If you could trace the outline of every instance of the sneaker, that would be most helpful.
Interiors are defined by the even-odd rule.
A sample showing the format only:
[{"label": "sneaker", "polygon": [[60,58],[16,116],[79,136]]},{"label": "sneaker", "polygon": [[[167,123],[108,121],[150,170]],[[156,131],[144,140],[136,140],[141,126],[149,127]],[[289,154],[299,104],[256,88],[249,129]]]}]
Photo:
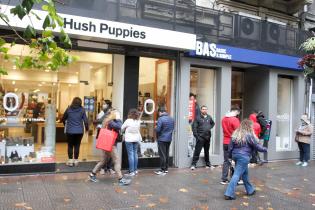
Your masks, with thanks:
[{"label": "sneaker", "polygon": [[251,193],[246,195],[250,196],[252,196],[257,192],[255,190]]},{"label": "sneaker", "polygon": [[191,170],[195,170],[196,168],[196,166],[192,165],[190,168]]},{"label": "sneaker", "polygon": [[224,195],[224,199],[227,200],[235,200],[235,198],[228,196]]},{"label": "sneaker", "polygon": [[136,176],[138,174],[138,170],[136,170],[135,172]]},{"label": "sneaker", "polygon": [[163,171],[167,174],[168,172],[168,170]]},{"label": "sneaker", "polygon": [[303,163],[304,162],[300,161],[295,164],[298,166],[299,166],[303,164]]},{"label": "sneaker", "polygon": [[131,180],[129,179],[121,178],[121,180],[120,178],[118,182],[120,186],[121,185],[125,185],[123,186],[128,185],[131,183]]},{"label": "sneaker", "polygon": [[113,169],[109,169],[109,173],[113,175],[113,174],[117,174],[116,173]]},{"label": "sneaker", "polygon": [[79,161],[80,160],[76,159],[74,161],[74,166],[78,167],[77,166],[79,165]]},{"label": "sneaker", "polygon": [[303,164],[301,166],[305,167],[309,165],[308,164],[307,162],[303,162]]},{"label": "sneaker", "polygon": [[97,178],[95,177],[97,176],[91,173],[89,176],[89,180],[92,182],[98,182]]},{"label": "sneaker", "polygon": [[220,184],[225,185],[229,184],[229,181],[227,180],[223,181],[221,181]]},{"label": "sneaker", "polygon": [[100,172],[101,175],[105,175],[106,173],[104,169],[101,169]]},{"label": "sneaker", "polygon": [[237,184],[239,185],[243,185],[244,184],[243,180],[239,180]]},{"label": "sneaker", "polygon": [[69,159],[66,163],[67,166],[73,167],[74,165],[74,160],[73,159]]},{"label": "sneaker", "polygon": [[135,172],[131,172],[124,175],[131,177],[132,177],[136,175],[136,173]]},{"label": "sneaker", "polygon": [[159,170],[154,172],[156,175],[166,175],[167,173],[162,170]]}]

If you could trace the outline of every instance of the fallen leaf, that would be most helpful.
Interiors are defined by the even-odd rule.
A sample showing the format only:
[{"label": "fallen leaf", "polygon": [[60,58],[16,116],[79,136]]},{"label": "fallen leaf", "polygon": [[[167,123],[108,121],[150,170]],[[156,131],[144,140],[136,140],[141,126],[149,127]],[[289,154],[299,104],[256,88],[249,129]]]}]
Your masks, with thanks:
[{"label": "fallen leaf", "polygon": [[201,182],[204,184],[208,184],[210,182],[206,179],[203,179]]},{"label": "fallen leaf", "polygon": [[229,210],[238,210],[238,209],[234,207]]},{"label": "fallen leaf", "polygon": [[245,202],[243,202],[243,205],[247,207],[249,206],[249,203]]},{"label": "fallen leaf", "polygon": [[127,194],[126,190],[125,192],[124,190],[123,194]]},{"label": "fallen leaf", "polygon": [[179,192],[184,192],[184,193],[188,192],[188,190],[184,188],[179,189]]},{"label": "fallen leaf", "polygon": [[160,197],[159,199],[160,203],[164,203],[162,204],[168,203],[168,198],[166,197]]},{"label": "fallen leaf", "polygon": [[285,179],[283,178],[281,178],[281,181],[285,181]]},{"label": "fallen leaf", "polygon": [[268,206],[267,210],[273,210],[273,208],[269,207]]},{"label": "fallen leaf", "polygon": [[17,203],[16,202],[15,207],[23,207],[28,203]]},{"label": "fallen leaf", "polygon": [[264,195],[260,195],[259,197],[264,198],[265,196]]},{"label": "fallen leaf", "polygon": [[243,196],[244,199],[249,199],[249,197],[247,196]]},{"label": "fallen leaf", "polygon": [[264,185],[260,184],[262,185],[257,185],[260,187],[264,187]]},{"label": "fallen leaf", "polygon": [[209,210],[209,207],[206,205],[201,205],[197,207],[199,208],[197,209],[205,210]]},{"label": "fallen leaf", "polygon": [[72,200],[69,198],[64,198],[64,202],[70,202]]},{"label": "fallen leaf", "polygon": [[123,191],[121,188],[117,187],[115,189],[116,194],[117,193],[122,193]]},{"label": "fallen leaf", "polygon": [[315,197],[315,194],[311,193],[309,195],[313,197]]},{"label": "fallen leaf", "polygon": [[154,203],[149,203],[147,206],[147,207],[152,208],[156,206],[156,204]]},{"label": "fallen leaf", "polygon": [[300,188],[291,188],[294,190],[300,190]]},{"label": "fallen leaf", "polygon": [[32,210],[33,208],[28,206],[24,206],[24,208],[28,210]]},{"label": "fallen leaf", "polygon": [[256,191],[261,191],[263,190],[259,187],[256,187]]},{"label": "fallen leaf", "polygon": [[239,195],[242,193],[238,191],[234,194]]},{"label": "fallen leaf", "polygon": [[264,210],[264,208],[262,207],[258,207],[258,210]]},{"label": "fallen leaf", "polygon": [[133,208],[140,208],[140,206],[138,205],[134,205],[136,206],[130,206]]},{"label": "fallen leaf", "polygon": [[265,203],[269,206],[272,204],[269,202]]},{"label": "fallen leaf", "polygon": [[140,197],[152,197],[154,195],[150,194],[140,194]]},{"label": "fallen leaf", "polygon": [[306,182],[310,181],[308,179],[304,179],[305,183]]}]

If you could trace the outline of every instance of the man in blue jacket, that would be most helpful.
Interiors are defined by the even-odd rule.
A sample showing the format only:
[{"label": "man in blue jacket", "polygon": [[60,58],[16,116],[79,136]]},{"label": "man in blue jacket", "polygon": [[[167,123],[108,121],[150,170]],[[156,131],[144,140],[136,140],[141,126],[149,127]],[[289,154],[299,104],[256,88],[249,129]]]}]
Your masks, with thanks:
[{"label": "man in blue jacket", "polygon": [[157,125],[155,129],[157,138],[158,146],[158,151],[160,158],[160,163],[161,169],[157,171],[155,171],[155,174],[160,175],[165,175],[168,173],[169,157],[169,149],[172,139],[172,135],[174,128],[174,119],[168,115],[168,114],[165,109],[166,108],[159,108],[158,113],[159,113],[159,117],[157,123]]}]

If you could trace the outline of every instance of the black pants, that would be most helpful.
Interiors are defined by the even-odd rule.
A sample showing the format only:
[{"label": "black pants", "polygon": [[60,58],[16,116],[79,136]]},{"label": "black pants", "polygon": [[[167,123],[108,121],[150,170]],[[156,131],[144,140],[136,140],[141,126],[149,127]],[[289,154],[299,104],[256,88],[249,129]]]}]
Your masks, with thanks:
[{"label": "black pants", "polygon": [[196,144],[194,152],[193,157],[192,165],[196,165],[199,159],[200,151],[201,153],[202,148],[204,148],[205,161],[207,166],[209,166],[211,165],[210,161],[209,156],[210,140],[209,140],[202,138],[197,138],[196,140]]},{"label": "black pants", "polygon": [[229,159],[229,155],[228,146],[230,145],[226,144],[223,144],[224,160],[222,170],[222,178],[221,176],[222,181],[228,181],[228,176],[231,165],[231,163]]},{"label": "black pants", "polygon": [[300,161],[303,162],[308,162],[310,158],[310,144],[302,143],[303,142],[298,142],[298,146],[300,151]]},{"label": "black pants", "polygon": [[161,170],[165,171],[168,170],[169,162],[169,151],[170,143],[172,142],[163,142],[159,141],[158,144],[158,151],[160,159],[160,164]]},{"label": "black pants", "polygon": [[[268,146],[269,140],[264,140],[263,145],[264,147],[268,148]],[[264,155],[264,160],[267,161],[268,159],[268,152],[265,152]]]},{"label": "black pants", "polygon": [[81,141],[83,136],[83,134],[67,134],[68,146],[68,157],[69,159],[73,159],[73,153],[74,155],[74,159],[78,159],[79,155]]}]

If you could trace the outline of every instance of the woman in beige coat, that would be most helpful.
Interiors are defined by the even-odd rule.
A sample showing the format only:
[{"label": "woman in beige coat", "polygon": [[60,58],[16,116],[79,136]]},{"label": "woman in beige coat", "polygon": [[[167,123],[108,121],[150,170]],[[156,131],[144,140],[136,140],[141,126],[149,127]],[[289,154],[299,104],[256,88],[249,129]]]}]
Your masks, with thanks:
[{"label": "woman in beige coat", "polygon": [[297,129],[296,134],[295,140],[298,144],[298,145],[300,152],[300,161],[296,163],[296,165],[307,166],[310,158],[310,145],[311,137],[313,130],[313,129],[312,125],[308,119],[307,114],[306,116],[305,114],[301,116],[301,124],[299,128]]}]

